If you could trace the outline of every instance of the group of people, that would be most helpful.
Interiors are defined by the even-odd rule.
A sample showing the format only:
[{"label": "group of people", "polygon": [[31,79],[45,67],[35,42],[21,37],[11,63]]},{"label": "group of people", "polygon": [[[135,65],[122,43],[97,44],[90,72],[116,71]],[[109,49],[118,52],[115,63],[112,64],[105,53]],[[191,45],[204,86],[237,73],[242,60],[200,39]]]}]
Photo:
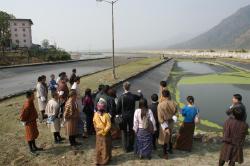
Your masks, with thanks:
[{"label": "group of people", "polygon": [[[70,144],[73,148],[82,144],[76,141],[78,137],[86,138],[90,135],[96,135],[96,165],[103,165],[108,164],[112,156],[112,133],[114,128],[120,131],[122,142],[122,147],[125,152],[134,152],[141,159],[151,159],[152,151],[157,149],[157,142],[161,146],[164,159],[168,159],[169,155],[173,153],[173,149],[183,150],[189,152],[192,150],[193,138],[195,127],[200,121],[200,114],[199,110],[195,105],[194,96],[188,96],[186,106],[179,110],[178,105],[172,98],[166,81],[160,81],[160,94],[152,94],[150,105],[139,89],[137,95],[130,91],[131,84],[127,81],[123,85],[124,92],[121,96],[117,97],[115,89],[107,85],[99,85],[97,93],[92,93],[91,89],[86,89],[84,95],[81,95],[80,85],[80,77],[76,75],[76,69],[73,69],[69,80],[65,72],[60,73],[56,80],[55,75],[51,74],[51,79],[47,85],[45,75],[39,76],[36,90],[36,94],[40,115],[39,119],[41,123],[45,122],[49,127],[54,137],[55,144],[61,143],[66,139],[60,136],[61,127],[64,127]],[[229,161],[229,165],[233,166],[236,162],[243,163],[243,147],[248,128],[246,121],[247,116],[245,106],[241,103],[242,99],[241,95],[237,94],[233,96],[233,104],[227,112],[228,118],[225,123],[223,133],[223,146],[221,152],[219,163],[220,166]],[[37,147],[35,141],[39,134],[37,126],[38,113],[36,110],[34,103],[35,96],[33,90],[26,93],[27,98],[20,113],[20,119],[25,126],[26,136],[30,151],[34,155],[38,155],[37,151],[44,150]],[[175,123],[179,120],[179,115],[185,117],[181,126],[180,126],[175,143],[172,138]],[[51,98],[48,97],[51,90]],[[137,100],[139,104],[137,109]]]}]

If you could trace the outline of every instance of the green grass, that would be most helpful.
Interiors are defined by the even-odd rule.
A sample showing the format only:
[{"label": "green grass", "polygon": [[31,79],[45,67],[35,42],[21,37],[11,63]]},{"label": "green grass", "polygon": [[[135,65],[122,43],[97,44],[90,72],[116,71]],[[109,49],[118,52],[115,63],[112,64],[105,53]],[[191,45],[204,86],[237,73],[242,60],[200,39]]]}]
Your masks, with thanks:
[{"label": "green grass", "polygon": [[190,85],[197,84],[250,84],[250,73],[241,71],[243,72],[221,73],[223,74],[213,74],[198,76],[192,76],[184,77],[180,80],[179,84],[192,84]]}]

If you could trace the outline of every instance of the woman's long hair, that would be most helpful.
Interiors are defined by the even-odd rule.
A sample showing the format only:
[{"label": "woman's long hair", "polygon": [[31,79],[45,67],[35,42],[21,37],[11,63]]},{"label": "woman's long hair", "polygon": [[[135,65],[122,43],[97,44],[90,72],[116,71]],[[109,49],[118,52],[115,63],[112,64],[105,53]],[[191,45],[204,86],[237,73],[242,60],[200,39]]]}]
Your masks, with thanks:
[{"label": "woman's long hair", "polygon": [[87,88],[85,91],[85,97],[88,97],[86,96],[91,97],[92,97],[91,93],[92,93],[91,89]]},{"label": "woman's long hair", "polygon": [[142,98],[139,102],[139,107],[141,110],[141,118],[142,120],[144,116],[145,117],[147,115],[148,111],[148,105],[147,100],[143,98],[143,100]]}]

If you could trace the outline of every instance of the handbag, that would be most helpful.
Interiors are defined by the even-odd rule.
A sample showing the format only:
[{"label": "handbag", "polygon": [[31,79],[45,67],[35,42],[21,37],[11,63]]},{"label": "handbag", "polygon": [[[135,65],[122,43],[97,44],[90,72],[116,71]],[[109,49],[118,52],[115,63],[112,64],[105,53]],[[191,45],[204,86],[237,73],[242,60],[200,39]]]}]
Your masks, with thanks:
[{"label": "handbag", "polygon": [[120,115],[116,115],[114,119],[116,124],[119,125],[123,123],[123,116],[122,115],[124,111],[124,107],[123,104],[124,106],[123,101],[123,95],[122,97],[122,114]]}]

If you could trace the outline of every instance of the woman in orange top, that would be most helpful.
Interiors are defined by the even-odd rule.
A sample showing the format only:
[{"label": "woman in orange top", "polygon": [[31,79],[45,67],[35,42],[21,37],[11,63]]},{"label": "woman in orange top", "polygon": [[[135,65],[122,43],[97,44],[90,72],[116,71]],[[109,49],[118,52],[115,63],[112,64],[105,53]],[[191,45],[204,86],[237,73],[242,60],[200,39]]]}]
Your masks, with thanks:
[{"label": "woman in orange top", "polygon": [[96,164],[99,165],[103,165],[107,164],[110,160],[112,156],[112,150],[111,135],[110,131],[111,127],[111,120],[110,116],[106,111],[105,109],[107,104],[105,100],[101,98],[97,104],[97,111],[94,116],[93,121],[96,132]]}]

